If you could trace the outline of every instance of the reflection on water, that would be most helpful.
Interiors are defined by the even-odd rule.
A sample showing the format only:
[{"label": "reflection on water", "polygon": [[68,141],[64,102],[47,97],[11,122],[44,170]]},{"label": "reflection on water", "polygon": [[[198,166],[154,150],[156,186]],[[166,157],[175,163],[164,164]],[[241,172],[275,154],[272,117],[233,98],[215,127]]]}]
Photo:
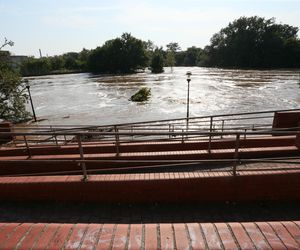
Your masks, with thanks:
[{"label": "reflection on water", "polygon": [[[173,69],[167,68],[163,74],[152,74],[148,72],[129,75],[115,76],[97,76],[89,74],[75,74],[33,77],[29,77],[34,104],[38,118],[48,119],[40,124],[107,124],[159,119],[180,118],[186,116],[186,100],[187,92],[186,71],[192,71],[192,76],[190,98],[190,112],[192,116],[198,116],[215,114],[294,108],[299,108],[300,101],[299,82],[299,70],[266,70],[262,71],[252,70],[232,70],[190,67],[178,67]],[[129,101],[130,96],[136,92],[141,86],[151,87],[152,93],[151,99],[147,103],[141,104],[133,103]]]}]

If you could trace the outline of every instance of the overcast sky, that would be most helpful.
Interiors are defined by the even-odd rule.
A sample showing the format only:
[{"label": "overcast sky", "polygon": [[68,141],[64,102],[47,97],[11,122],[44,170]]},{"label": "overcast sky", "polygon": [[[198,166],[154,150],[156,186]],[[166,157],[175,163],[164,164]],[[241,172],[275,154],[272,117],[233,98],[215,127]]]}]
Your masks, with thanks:
[{"label": "overcast sky", "polygon": [[103,44],[107,40],[119,36],[124,32],[129,32],[136,37],[145,40],[151,39],[156,45],[163,46],[170,42],[178,42],[182,49],[192,46],[203,47],[208,44],[211,36],[232,21],[242,16],[258,15],[267,18],[275,17],[278,22],[300,27],[300,0],[165,0],[61,0],[0,0],[0,38],[2,42],[5,37],[15,42],[15,46],[9,49],[13,54],[38,56],[38,49],[42,50],[43,55],[54,55],[72,51],[79,52],[83,48],[91,49]]}]

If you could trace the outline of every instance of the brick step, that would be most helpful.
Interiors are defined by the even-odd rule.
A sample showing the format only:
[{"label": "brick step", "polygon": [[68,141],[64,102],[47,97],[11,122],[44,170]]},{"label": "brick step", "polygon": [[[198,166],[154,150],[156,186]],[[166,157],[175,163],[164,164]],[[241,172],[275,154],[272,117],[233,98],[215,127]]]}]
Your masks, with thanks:
[{"label": "brick step", "polygon": [[[84,154],[84,158],[87,160],[103,160],[109,162],[90,162],[86,164],[88,169],[126,168],[130,167],[159,165],[168,164],[168,161],[185,160],[225,159],[233,159],[235,154],[234,149],[213,149],[210,154],[205,150],[177,151],[155,152],[141,152],[121,153],[117,156],[111,153],[101,154]],[[1,166],[0,169],[0,175],[32,173],[43,173],[60,171],[81,170],[80,166],[71,160],[80,160],[80,154],[71,154],[69,155],[44,155],[34,156],[28,161],[26,156],[4,157],[0,157]],[[250,158],[261,158],[299,155],[299,149],[295,146],[290,146],[288,147],[249,148],[244,148],[239,150],[239,158],[243,159]],[[23,162],[1,162],[1,160],[20,160]],[[110,162],[108,161],[123,160],[123,162]],[[62,160],[70,160],[69,162],[56,162]],[[138,162],[125,162],[130,160],[136,161]],[[146,161],[157,161],[155,163]],[[44,160],[48,162],[39,162]],[[146,162],[139,162],[137,161],[144,161]]]},{"label": "brick step", "polygon": [[0,238],[3,239],[0,244],[0,249],[50,249],[54,250],[65,249],[130,249],[134,250],[143,249],[200,249],[212,249],[216,250],[227,249],[300,249],[299,237],[300,231],[300,221],[255,221],[251,222],[232,222],[200,223],[196,222],[182,223],[169,223],[117,224],[84,224],[42,223],[0,223]]},{"label": "brick step", "polygon": [[253,172],[245,171],[239,171],[237,176],[233,176],[230,172],[202,172],[160,173],[122,174],[94,175],[89,175],[88,181],[82,181],[80,175],[70,176],[69,175],[61,176],[19,177],[0,177],[0,199],[4,201],[60,201],[69,202],[73,201],[82,202],[126,203],[181,202],[217,202],[236,201],[240,202],[245,201],[250,202],[264,200],[289,200],[300,201],[300,169],[291,169],[289,170],[281,170],[257,171]]},{"label": "brick step", "polygon": [[[161,142],[157,141],[155,142],[143,142],[121,143],[119,147],[119,152],[123,153],[138,152],[152,152],[169,151],[208,150],[208,141],[194,141],[196,142],[186,141],[184,143],[177,141]],[[263,147],[274,147],[295,146],[295,136],[283,136],[281,137],[269,137],[240,139],[240,148]],[[54,146],[33,146],[30,150],[32,155],[49,155],[51,154],[56,155],[77,154],[79,151],[77,143],[72,145]],[[116,147],[114,143],[102,144],[90,144],[88,143],[83,145],[84,152],[88,154],[107,153],[116,153]],[[213,139],[211,145],[211,149],[230,149],[235,148],[236,142],[234,138],[230,138],[226,139]],[[0,151],[0,156],[26,156],[28,153],[26,148],[2,148]]]}]

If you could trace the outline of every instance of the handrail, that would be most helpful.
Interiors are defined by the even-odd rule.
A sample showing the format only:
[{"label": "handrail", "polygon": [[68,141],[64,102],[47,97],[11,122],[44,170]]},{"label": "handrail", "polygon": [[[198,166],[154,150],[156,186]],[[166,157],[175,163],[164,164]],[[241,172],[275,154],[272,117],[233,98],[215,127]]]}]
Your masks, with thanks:
[{"label": "handrail", "polygon": [[[80,129],[87,129],[100,128],[118,126],[118,127],[136,125],[149,125],[153,123],[163,123],[167,122],[180,121],[184,122],[188,118],[184,117],[180,117],[182,118],[165,119],[159,120],[153,120],[137,122],[123,123],[110,124],[102,125],[50,125],[54,129],[59,128]],[[271,110],[267,111],[247,112],[234,113],[224,114],[211,115],[201,116],[190,117],[188,122],[193,123],[194,121],[192,120],[203,119],[207,119],[212,117],[215,118],[220,117],[241,116],[249,115],[262,114],[281,112],[287,112],[300,111],[300,108],[297,108],[293,109]],[[48,125],[38,125],[38,127],[33,126],[31,127],[29,126],[24,128],[31,129],[45,128],[49,128],[51,127]],[[16,129],[22,129],[22,127],[16,127]],[[237,119],[233,118],[236,120],[240,120],[245,118],[243,118]],[[223,121],[221,120],[214,120],[217,121]],[[259,118],[263,118],[261,117],[256,117]],[[229,119],[229,120],[233,120],[234,119]]]},{"label": "handrail", "polygon": [[[73,135],[73,136],[96,135],[107,135],[116,136],[114,135],[131,136],[139,135],[148,136],[152,136],[165,135],[169,136],[176,135],[174,136],[181,135],[204,135],[209,136],[209,135],[213,136],[228,135],[262,135],[285,134],[300,134],[300,131],[288,130],[289,131],[283,130],[284,131],[276,130],[268,130],[264,131],[249,131],[245,132],[241,131],[214,132],[202,132],[195,131],[173,132],[0,132],[0,135],[11,136],[20,136],[49,135],[53,135],[60,136],[65,135],[69,136]],[[294,127],[297,128],[299,127]]]},{"label": "handrail", "polygon": [[[291,109],[287,110],[265,111],[196,117],[189,118],[189,128],[187,124],[187,118],[172,119],[110,125],[93,126],[87,127],[84,126],[70,127],[72,125],[53,125],[48,127],[44,125],[40,127],[31,127],[24,131],[16,126],[15,131],[7,132],[0,132],[0,138],[7,136],[13,138],[15,143],[21,141],[19,137],[23,138],[23,144],[19,144],[27,153],[28,158],[27,162],[31,162],[34,152],[34,147],[39,143],[50,143],[57,147],[64,144],[60,143],[71,143],[77,146],[80,160],[71,160],[71,162],[81,165],[83,176],[83,180],[87,180],[87,173],[92,171],[86,168],[86,163],[95,161],[86,160],[84,156],[84,148],[83,143],[93,141],[112,144],[115,148],[116,159],[118,159],[121,153],[120,149],[123,143],[139,142],[153,142],[162,141],[181,143],[199,141],[207,143],[207,149],[208,154],[212,154],[212,146],[215,140],[224,138],[232,140],[235,140],[235,146],[231,148],[234,152],[234,159],[222,159],[223,161],[210,160],[192,161],[195,163],[229,162],[233,164],[232,172],[234,176],[237,174],[239,162],[246,160],[239,158],[240,152],[240,141],[245,140],[248,136],[252,138],[261,136],[286,135],[298,136],[300,133],[300,127],[279,128],[274,129],[271,124],[264,120],[256,124],[248,124],[245,120],[265,119],[269,119],[274,116],[258,115],[261,114],[291,111],[300,111],[300,109]],[[173,165],[192,163],[186,160],[176,160]],[[155,161],[146,160],[147,163],[155,163]],[[166,163],[170,164],[173,160],[168,160]],[[59,160],[60,164],[65,161]],[[40,162],[47,162],[47,159]],[[50,159],[52,163],[56,161]],[[299,162],[292,164],[300,164],[300,160]],[[163,163],[160,159],[158,162]],[[256,115],[255,117],[248,115]],[[0,160],[3,163],[7,162]],[[37,160],[32,160],[37,163]],[[95,162],[102,162],[98,160]]]}]

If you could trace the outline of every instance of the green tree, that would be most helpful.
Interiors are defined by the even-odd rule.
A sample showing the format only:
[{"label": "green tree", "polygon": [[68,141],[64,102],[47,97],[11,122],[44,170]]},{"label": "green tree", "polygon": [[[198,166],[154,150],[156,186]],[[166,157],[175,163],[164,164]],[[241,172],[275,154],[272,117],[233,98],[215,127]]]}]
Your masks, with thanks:
[{"label": "green tree", "polygon": [[148,63],[148,59],[144,42],[134,37],[129,33],[125,33],[119,38],[113,39],[105,42],[103,46],[97,48],[91,51],[88,62],[88,69],[94,73],[126,73],[133,72],[139,69],[144,69]]},{"label": "green tree", "polygon": [[68,70],[78,70],[80,68],[78,60],[79,56],[79,53],[73,52],[70,52],[66,53],[62,55],[64,62],[64,68]]},{"label": "green tree", "polygon": [[176,42],[170,42],[170,43],[166,45],[167,49],[167,51],[173,51],[175,53],[178,51],[182,50],[181,49],[178,43]]},{"label": "green tree", "polygon": [[154,52],[151,62],[151,72],[154,73],[160,73],[164,72],[163,65],[164,67],[164,60],[162,48],[156,48],[156,50]]},{"label": "green tree", "polygon": [[50,74],[51,72],[51,64],[49,59],[47,58],[42,58],[38,59],[31,57],[30,57],[23,62],[21,66],[21,73],[23,76],[42,75]]},{"label": "green tree", "polygon": [[166,65],[172,68],[174,67],[176,63],[175,54],[175,53],[171,51],[167,51],[166,58]]},{"label": "green tree", "polygon": [[63,69],[65,64],[65,62],[63,56],[54,56],[49,58],[51,67],[52,72],[53,71],[58,71]]},{"label": "green tree", "polygon": [[175,67],[176,61],[175,55],[177,51],[181,50],[180,45],[179,47],[178,43],[170,42],[172,43],[170,43],[166,45],[167,49],[166,60],[166,65],[171,67],[172,69],[173,67],[174,65]]},{"label": "green tree", "polygon": [[[24,87],[21,80],[19,76],[11,67],[8,60],[0,60],[0,119],[2,119],[15,122],[19,122],[28,119],[29,113],[26,111],[25,104],[27,100],[27,96],[24,91]],[[13,42],[6,39],[5,38],[5,42],[0,47],[0,53],[2,48],[8,45],[13,47]]]},{"label": "green tree", "polygon": [[194,46],[187,48],[187,50],[185,54],[184,62],[184,66],[199,66],[201,58],[201,55],[203,51],[201,48],[198,48]]},{"label": "green tree", "polygon": [[214,35],[211,39],[211,44],[207,47],[206,52],[208,57],[207,62],[208,66],[241,67],[264,67],[268,68],[275,67],[286,67],[291,66],[290,61],[293,61],[293,67],[300,66],[300,62],[295,63],[299,57],[298,51],[299,41],[297,37],[298,28],[285,24],[276,24],[274,18],[266,19],[256,16],[251,17],[242,17],[234,21]]}]

